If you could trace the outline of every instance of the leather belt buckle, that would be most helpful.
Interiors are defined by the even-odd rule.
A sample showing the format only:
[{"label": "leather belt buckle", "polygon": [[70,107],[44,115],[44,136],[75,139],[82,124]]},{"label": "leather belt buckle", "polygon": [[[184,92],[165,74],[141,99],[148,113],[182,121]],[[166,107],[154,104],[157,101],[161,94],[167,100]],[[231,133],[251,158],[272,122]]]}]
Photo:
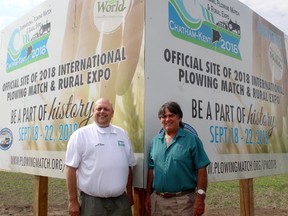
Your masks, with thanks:
[{"label": "leather belt buckle", "polygon": [[160,195],[165,198],[171,198],[176,196],[176,193],[172,193],[164,192],[165,193],[161,193]]},{"label": "leather belt buckle", "polygon": [[174,197],[179,196],[183,193],[181,192],[174,193],[162,192],[163,193],[156,192],[156,194],[164,198],[170,198]]},{"label": "leather belt buckle", "polygon": [[170,198],[179,196],[194,192],[196,191],[193,189],[191,190],[182,191],[174,193],[164,192],[157,192],[156,190],[156,194],[164,198]]}]

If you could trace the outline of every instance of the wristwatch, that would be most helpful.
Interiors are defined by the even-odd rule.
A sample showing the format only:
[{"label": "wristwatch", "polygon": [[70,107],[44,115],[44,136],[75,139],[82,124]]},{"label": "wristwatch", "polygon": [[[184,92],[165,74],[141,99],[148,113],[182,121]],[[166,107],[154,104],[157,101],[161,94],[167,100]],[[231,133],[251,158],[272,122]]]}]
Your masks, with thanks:
[{"label": "wristwatch", "polygon": [[199,195],[205,195],[207,193],[202,189],[198,189],[197,192]]}]

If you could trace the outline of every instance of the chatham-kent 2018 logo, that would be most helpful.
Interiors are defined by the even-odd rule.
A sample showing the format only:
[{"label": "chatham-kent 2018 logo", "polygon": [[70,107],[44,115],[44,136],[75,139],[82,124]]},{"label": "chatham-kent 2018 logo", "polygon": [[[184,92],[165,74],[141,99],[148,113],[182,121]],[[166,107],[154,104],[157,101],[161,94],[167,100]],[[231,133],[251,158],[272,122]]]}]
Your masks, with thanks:
[{"label": "chatham-kent 2018 logo", "polygon": [[0,149],[3,150],[8,150],[11,146],[13,142],[13,135],[11,130],[7,128],[3,128],[2,130],[1,128],[0,135]]},{"label": "chatham-kent 2018 logo", "polygon": [[[26,66],[32,63],[48,57],[47,44],[49,38],[51,27],[51,23],[47,21],[46,23],[36,23],[32,22],[30,23],[26,23],[27,27],[15,28],[11,35],[8,46],[7,54],[6,69],[7,72],[11,72],[24,66]],[[34,29],[36,30],[29,32],[31,33],[26,33],[26,28],[30,30]]]},{"label": "chatham-kent 2018 logo", "polygon": [[241,31],[240,25],[237,24],[236,19],[240,13],[233,7],[214,0],[209,1],[209,3],[204,5],[203,1],[197,0],[192,1],[184,0],[169,0],[169,19],[168,26],[171,33],[174,37],[187,41],[223,54],[240,60],[241,56],[239,46]]}]

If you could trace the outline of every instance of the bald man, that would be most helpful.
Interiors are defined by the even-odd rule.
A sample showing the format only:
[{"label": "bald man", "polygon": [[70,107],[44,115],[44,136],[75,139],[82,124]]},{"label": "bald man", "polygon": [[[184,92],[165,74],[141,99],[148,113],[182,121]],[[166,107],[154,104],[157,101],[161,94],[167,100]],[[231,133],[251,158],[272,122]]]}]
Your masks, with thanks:
[{"label": "bald man", "polygon": [[94,123],[88,125],[80,128],[71,135],[68,143],[66,155],[66,178],[69,202],[68,211],[71,216],[83,216],[87,215],[104,216],[111,216],[115,215],[120,216],[132,216],[131,207],[133,204],[132,181],[132,167],[136,165],[134,156],[129,138],[126,132],[121,128],[111,124],[111,122],[114,112],[111,102],[108,99],[102,98],[96,101],[93,113],[94,119]]}]

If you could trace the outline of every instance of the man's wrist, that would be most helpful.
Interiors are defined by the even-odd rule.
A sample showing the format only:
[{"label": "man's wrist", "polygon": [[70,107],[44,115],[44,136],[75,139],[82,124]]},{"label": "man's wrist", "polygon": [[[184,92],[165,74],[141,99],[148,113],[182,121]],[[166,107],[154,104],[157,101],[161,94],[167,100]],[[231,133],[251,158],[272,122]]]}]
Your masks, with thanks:
[{"label": "man's wrist", "polygon": [[198,189],[196,192],[197,196],[204,198],[206,197],[206,191],[202,189]]}]

